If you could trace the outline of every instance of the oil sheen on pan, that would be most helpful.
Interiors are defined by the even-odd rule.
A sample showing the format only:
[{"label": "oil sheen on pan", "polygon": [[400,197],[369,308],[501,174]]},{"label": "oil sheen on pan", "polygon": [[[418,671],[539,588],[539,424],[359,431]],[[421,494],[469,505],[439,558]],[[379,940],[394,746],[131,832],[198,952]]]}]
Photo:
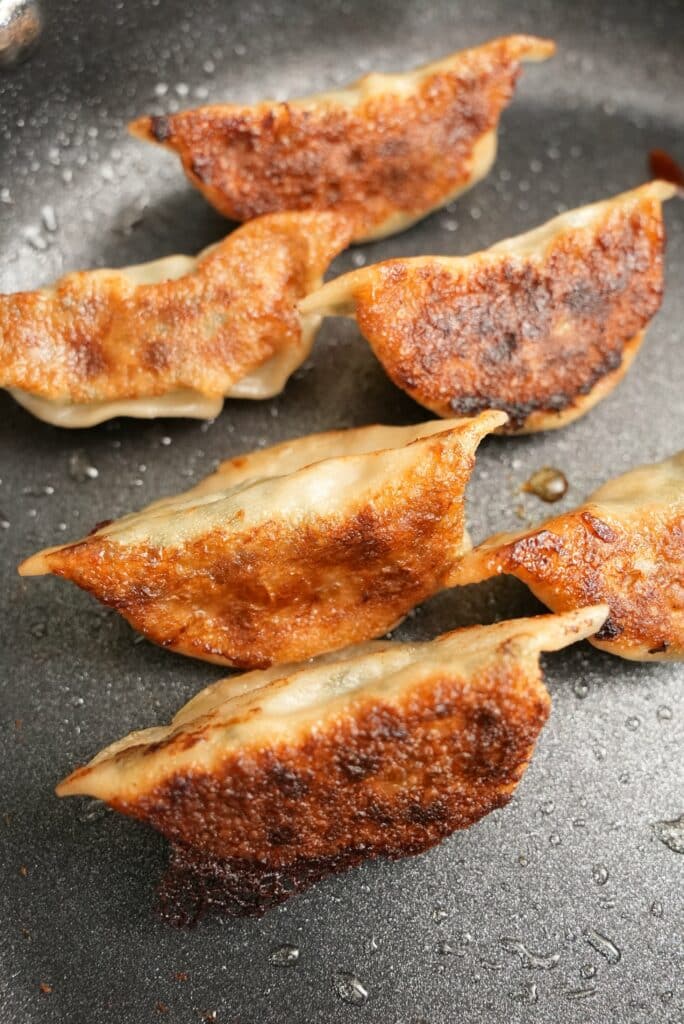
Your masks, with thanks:
[{"label": "oil sheen on pan", "polygon": [[545,605],[558,612],[583,606],[589,602],[604,602],[610,606],[610,615],[600,631],[590,640],[595,646],[627,659],[655,661],[684,659],[684,451],[661,462],[639,467],[606,483],[580,507],[547,520],[534,529],[495,536],[467,553],[450,579],[453,584],[471,583],[503,573],[513,575],[522,580]]},{"label": "oil sheen on pan", "polygon": [[464,493],[481,439],[504,421],[505,413],[489,412],[478,418],[405,427],[369,427],[307,437],[230,461],[195,489],[95,530],[81,541],[46,550],[22,563],[22,575],[56,574],[72,581],[120,613],[149,639],[180,653],[238,667],[257,667],[298,660],[379,636],[397,624],[414,605],[443,588],[465,544]]},{"label": "oil sheen on pan", "polygon": [[178,154],[188,178],[221,213],[234,220],[245,221],[268,212],[303,209],[353,209],[358,216],[356,236],[360,241],[396,233],[454,198],[487,174],[496,155],[496,135],[500,114],[511,100],[522,61],[541,61],[554,54],[554,43],[536,37],[516,35],[497,39],[404,74],[370,74],[345,89],[287,102],[266,101],[253,106],[217,104],[163,116],[142,117],[129,127],[135,136],[161,144]]},{"label": "oil sheen on pan", "polygon": [[614,388],[630,366],[643,339],[645,328],[660,306],[663,290],[664,229],[661,203],[677,191],[671,183],[655,181],[617,197],[565,213],[530,232],[498,243],[489,249],[466,257],[421,257],[389,260],[336,278],[300,303],[305,314],[353,316],[391,380],[419,403],[442,416],[465,416],[493,408],[505,410],[509,418],[501,432],[522,433],[559,428],[584,414]]},{"label": "oil sheen on pan", "polygon": [[0,386],[8,388],[16,400],[40,419],[64,427],[87,427],[119,415],[147,418],[158,416],[212,418],[220,412],[225,397],[267,398],[281,391],[291,373],[308,357],[321,318],[299,313],[296,303],[319,285],[330,262],[348,244],[353,230],[351,221],[341,213],[311,212],[277,214],[250,222],[194,258],[176,255],[134,267],[69,273],[49,288],[0,296]]},{"label": "oil sheen on pan", "polygon": [[375,857],[397,858],[421,852],[508,802],[530,759],[551,705],[539,664],[539,652],[558,650],[595,632],[606,618],[607,607],[597,606],[557,616],[550,615],[458,630],[422,644],[378,643],[306,664],[259,671],[223,680],[207,688],[180,711],[169,726],[136,732],[109,747],[59,785],[58,795],[94,795],[124,814],[146,821],[166,836],[175,851],[162,893],[169,915],[196,917],[203,904],[234,913],[260,913],[321,878]]}]

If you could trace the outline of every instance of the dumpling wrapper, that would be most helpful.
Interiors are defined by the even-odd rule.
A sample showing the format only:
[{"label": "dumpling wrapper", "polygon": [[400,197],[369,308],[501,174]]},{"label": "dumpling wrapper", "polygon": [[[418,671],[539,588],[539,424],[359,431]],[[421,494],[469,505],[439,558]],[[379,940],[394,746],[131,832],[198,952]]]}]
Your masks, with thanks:
[{"label": "dumpling wrapper", "polygon": [[129,125],[133,135],[163,145],[178,154],[188,178],[220,213],[239,222],[276,210],[352,208],[358,212],[357,238],[367,240],[398,232],[453,199],[487,174],[495,158],[497,121],[512,97],[522,61],[541,61],[554,54],[554,43],[530,36],[516,35],[497,39],[404,74],[369,74],[345,89],[285,102],[266,101],[254,106],[218,104],[162,116],[143,117]]},{"label": "dumpling wrapper", "polygon": [[558,428],[581,416],[612,390],[629,368],[642,341],[645,327],[660,306],[663,289],[664,230],[661,203],[677,192],[672,184],[656,181],[606,201],[566,212],[531,232],[501,242],[486,250],[466,257],[422,257],[389,260],[336,278],[300,303],[304,314],[352,316],[392,381],[416,401],[442,416],[467,416],[492,408],[505,410],[510,418],[501,432],[522,433]]},{"label": "dumpling wrapper", "polygon": [[117,611],[150,639],[179,653],[240,667],[257,667],[303,659],[381,635],[397,624],[414,605],[442,588],[464,547],[464,493],[480,439],[504,421],[504,414],[493,412],[472,420],[428,423],[410,427],[372,427],[307,437],[230,461],[196,488],[95,530],[81,541],[45,550],[23,562],[21,575],[55,574],[71,580]]},{"label": "dumpling wrapper", "polygon": [[174,849],[171,876],[161,894],[173,903],[210,902],[224,910],[258,913],[322,877],[378,856],[397,858],[418,853],[508,802],[528,763],[551,706],[539,664],[539,652],[559,650],[596,632],[608,612],[600,605],[559,616],[548,615],[456,630],[430,642],[377,644],[369,653],[349,651],[305,665],[291,665],[222,680],[204,690],[179,712],[169,726],[138,731],[105,749],[89,764],[75,771],[57,787],[58,796],[87,795],[99,798],[118,811],[150,823],[170,840]]},{"label": "dumpling wrapper", "polygon": [[466,554],[450,578],[452,586],[473,583],[502,573],[517,576],[546,606],[560,613],[594,602],[603,602],[610,606],[610,616],[591,642],[594,646],[627,659],[646,661],[677,660],[684,659],[684,451],[662,462],[639,467],[606,483],[578,508],[551,518],[531,530],[496,535]]},{"label": "dumpling wrapper", "polygon": [[291,373],[308,357],[321,317],[299,314],[297,301],[319,286],[330,262],[351,240],[352,224],[344,215],[324,212],[285,213],[254,220],[195,257],[173,256],[131,268],[76,272],[39,291],[0,295],[0,386],[8,388],[16,400],[41,420],[64,427],[86,427],[120,415],[140,417],[173,416],[212,418],[220,412],[225,397],[267,398],[281,391]]}]

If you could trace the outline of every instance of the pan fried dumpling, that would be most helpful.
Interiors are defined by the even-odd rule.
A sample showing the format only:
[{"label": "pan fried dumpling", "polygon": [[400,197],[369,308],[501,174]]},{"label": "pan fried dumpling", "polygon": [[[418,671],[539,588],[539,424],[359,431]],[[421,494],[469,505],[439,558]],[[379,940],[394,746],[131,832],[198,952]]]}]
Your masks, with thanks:
[{"label": "pan fried dumpling", "polygon": [[214,417],[220,412],[225,397],[268,398],[282,390],[289,376],[307,358],[321,317],[299,314],[296,302],[319,285],[330,262],[349,243],[352,223],[341,214],[305,212],[272,215],[251,222],[196,257],[175,256],[127,269],[78,272],[63,277],[52,288],[0,296],[0,386],[10,389],[15,399],[42,420],[64,427],[87,427],[118,415],[142,417],[167,416]]},{"label": "pan fried dumpling", "polygon": [[590,601],[600,601],[610,605],[610,616],[591,642],[602,649],[631,660],[676,660],[684,658],[684,451],[662,462],[637,468],[605,484],[578,508],[550,519],[531,530],[495,536],[467,554],[450,577],[453,585],[472,583],[502,573],[516,575],[547,607],[560,612],[580,607]]},{"label": "pan fried dumpling", "polygon": [[229,462],[197,488],[96,530],[81,541],[40,552],[19,567],[23,575],[55,574],[71,580],[117,611],[149,638],[171,650],[224,664],[252,667],[299,660],[377,636],[392,628],[415,604],[442,588],[464,547],[464,491],[474,463],[474,453],[482,437],[504,421],[504,413],[491,412],[471,420],[429,423],[406,428],[363,428],[307,438]]},{"label": "pan fried dumpling", "polygon": [[421,404],[442,416],[465,416],[491,408],[504,409],[510,418],[502,430],[511,434],[558,428],[584,414],[613,388],[628,369],[642,341],[644,329],[659,307],[662,298],[664,233],[661,203],[677,191],[671,184],[656,181],[608,200],[565,213],[539,228],[467,257],[423,257],[389,260],[334,279],[301,302],[305,314],[353,316],[391,380]]},{"label": "pan fried dumpling", "polygon": [[266,101],[254,106],[216,104],[171,115],[141,118],[129,127],[135,136],[164,145],[178,154],[188,178],[223,215],[240,222],[278,210],[352,208],[358,212],[357,238],[377,238],[399,231],[451,200],[487,174],[495,158],[498,117],[511,100],[521,61],[543,61],[555,51],[554,43],[529,36],[510,36],[488,42],[403,75],[370,74],[343,90],[287,102]]},{"label": "pan fried dumpling", "polygon": [[173,844],[177,901],[187,906],[194,892],[227,911],[259,913],[321,877],[378,856],[394,859],[423,851],[508,802],[529,761],[551,705],[539,664],[539,652],[558,650],[597,631],[608,611],[599,605],[560,616],[543,616],[457,630],[430,642],[378,644],[370,653],[342,652],[335,658],[252,673],[213,684],[186,706],[168,726],[138,731],[102,751],[91,763],[75,771],[56,788],[59,796],[90,795],[159,829]]}]

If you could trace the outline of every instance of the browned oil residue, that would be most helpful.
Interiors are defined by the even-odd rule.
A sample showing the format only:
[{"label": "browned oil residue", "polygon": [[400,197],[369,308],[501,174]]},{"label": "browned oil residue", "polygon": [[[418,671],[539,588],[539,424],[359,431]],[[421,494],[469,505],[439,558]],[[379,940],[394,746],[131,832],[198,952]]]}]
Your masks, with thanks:
[{"label": "browned oil residue", "polygon": [[649,165],[653,177],[667,181],[677,186],[681,189],[684,189],[684,170],[677,160],[666,151],[661,149],[653,149],[649,155]]},{"label": "browned oil residue", "polygon": [[548,502],[555,502],[563,498],[568,489],[568,481],[564,474],[556,468],[547,466],[541,468],[533,473],[522,487],[523,491],[533,494],[542,500]]}]

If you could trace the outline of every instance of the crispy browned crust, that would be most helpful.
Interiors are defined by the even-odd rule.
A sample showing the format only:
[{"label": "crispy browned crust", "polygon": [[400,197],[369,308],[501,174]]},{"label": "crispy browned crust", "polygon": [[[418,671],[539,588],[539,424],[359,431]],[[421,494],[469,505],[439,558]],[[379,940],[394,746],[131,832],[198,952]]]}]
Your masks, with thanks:
[{"label": "crispy browned crust", "polygon": [[502,573],[517,576],[548,607],[558,613],[600,602],[610,605],[610,616],[590,642],[602,649],[633,660],[670,660],[684,657],[684,514],[681,509],[646,508],[622,519],[608,514],[601,506],[589,504],[554,518],[523,534],[497,536],[465,555],[451,578],[453,584],[467,584]]},{"label": "crispy browned crust", "polygon": [[126,545],[96,534],[45,555],[46,569],[70,580],[122,614],[137,629],[164,647],[207,660],[244,667],[299,660],[382,634],[395,625],[413,606],[442,588],[459,550],[464,527],[463,496],[475,459],[441,433],[430,443],[431,463],[401,476],[390,493],[375,495],[367,503],[351,501],[352,513],[340,517],[324,517],[302,524],[273,519],[232,536],[217,528],[176,546]]},{"label": "crispy browned crust", "polygon": [[[332,872],[339,872],[374,856],[397,858],[425,851],[455,830],[466,827],[509,800],[526,767],[551,705],[535,659],[522,663],[503,648],[472,682],[456,673],[431,673],[398,705],[365,699],[303,736],[299,742],[263,750],[233,752],[218,771],[175,776],[135,800],[111,800],[114,809],[152,824],[176,846],[173,871],[163,891],[170,914],[190,898],[236,912],[258,913]],[[202,727],[189,740],[201,743]],[[188,743],[187,735],[166,741]]]},{"label": "crispy browned crust", "polygon": [[519,71],[519,59],[535,47],[551,54],[552,43],[514,35],[463,52],[449,69],[429,74],[407,95],[385,91],[373,93],[350,105],[333,98],[292,103],[263,103],[256,106],[215,105],[159,117],[144,117],[130,125],[134,136],[162,144],[178,153],[188,178],[223,215],[240,222],[276,210],[354,208],[361,213],[357,234],[361,237],[396,214],[405,214],[412,220],[433,208],[470,180],[476,143],[495,128],[501,112],[510,101]]},{"label": "crispy browned crust", "polygon": [[203,256],[194,272],[159,284],[135,285],[118,271],[75,272],[64,277],[50,290],[0,296],[0,386],[19,389],[44,398],[86,403],[127,398],[144,398],[187,388],[208,395],[224,395],[236,381],[286,348],[302,346],[302,324],[296,303],[318,284],[331,259],[351,240],[351,224],[342,214],[312,213],[281,214],[255,221],[237,230]]},{"label": "crispy browned crust", "polygon": [[641,342],[642,332],[660,305],[662,296],[664,233],[659,199],[645,196],[627,209],[610,205],[596,230],[562,233],[547,249],[543,260],[505,251],[483,252],[459,268],[438,259],[392,260],[363,272],[354,294],[356,319],[362,331],[393,382],[421,404],[443,416],[469,416],[491,408],[507,411],[510,421],[499,430],[508,433],[555,428],[583,413],[618,382]]}]

